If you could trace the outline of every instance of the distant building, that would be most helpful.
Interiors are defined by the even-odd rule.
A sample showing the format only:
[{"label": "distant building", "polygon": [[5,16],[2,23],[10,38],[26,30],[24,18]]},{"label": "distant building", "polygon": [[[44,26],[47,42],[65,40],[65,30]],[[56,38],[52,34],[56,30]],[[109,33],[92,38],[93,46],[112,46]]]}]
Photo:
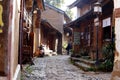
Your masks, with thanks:
[{"label": "distant building", "polygon": [[[43,34],[45,36],[46,33],[46,38],[45,40],[42,36],[41,38],[41,40],[42,38],[41,43],[45,44],[49,44],[49,49],[53,51],[53,52],[57,52],[58,54],[62,54],[62,47],[63,37],[64,39],[63,34],[64,30],[63,29],[63,25],[64,23],[68,23],[70,20],[70,19],[66,14],[65,12],[60,9],[57,8],[49,4],[45,3],[45,12],[44,10],[41,14],[41,18],[42,18],[44,22],[48,22],[54,30],[55,31],[48,30],[51,28],[47,27],[45,28],[47,29]],[[46,27],[40,26],[42,27],[40,28],[43,28],[40,30],[44,31],[42,29],[44,28]],[[48,42],[45,41],[48,40]],[[57,34],[56,32],[57,30]]]}]

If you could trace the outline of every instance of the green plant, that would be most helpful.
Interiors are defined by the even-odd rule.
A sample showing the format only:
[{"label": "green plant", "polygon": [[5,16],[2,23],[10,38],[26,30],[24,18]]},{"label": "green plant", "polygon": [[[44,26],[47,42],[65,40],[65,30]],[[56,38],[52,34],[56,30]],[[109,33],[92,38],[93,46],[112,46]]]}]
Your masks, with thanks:
[{"label": "green plant", "polygon": [[24,78],[22,74],[20,80],[24,80]]},{"label": "green plant", "polygon": [[113,67],[114,57],[114,52],[115,48],[114,45],[115,47],[114,43],[110,43],[108,44],[103,46],[102,51],[104,58],[104,62],[97,68],[104,71],[112,71]]},{"label": "green plant", "polygon": [[109,61],[111,60],[107,60],[101,64],[97,67],[97,70],[100,71],[108,72],[113,70],[113,62]]},{"label": "green plant", "polygon": [[65,41],[62,46],[64,50],[65,48],[66,50],[67,44]]},{"label": "green plant", "polygon": [[86,70],[88,71],[96,71],[96,68],[95,67],[91,67]]},{"label": "green plant", "polygon": [[115,43],[110,43],[108,44],[103,46],[102,51],[103,54],[106,59],[112,59],[113,61],[114,57],[114,54],[113,53],[115,49],[114,44]]},{"label": "green plant", "polygon": [[29,65],[25,68],[25,72],[26,70],[29,74],[30,73],[33,71],[31,67]]}]

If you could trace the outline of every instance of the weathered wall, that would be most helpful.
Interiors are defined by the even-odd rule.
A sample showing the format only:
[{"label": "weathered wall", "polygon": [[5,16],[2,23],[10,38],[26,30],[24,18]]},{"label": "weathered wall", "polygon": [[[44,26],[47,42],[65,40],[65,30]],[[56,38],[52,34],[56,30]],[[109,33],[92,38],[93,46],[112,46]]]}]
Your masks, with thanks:
[{"label": "weathered wall", "polygon": [[53,27],[62,33],[63,33],[63,29],[64,19],[64,15],[54,10],[49,8],[49,7],[46,6],[45,8],[46,10],[42,12],[41,17],[42,19],[46,19]]},{"label": "weathered wall", "polygon": [[59,12],[56,10],[50,8],[46,6],[45,7],[45,12],[44,10],[41,14],[41,18],[46,20],[51,24],[53,28],[57,29],[61,34],[59,35],[58,38],[59,40],[58,41],[57,50],[58,54],[62,54],[62,44],[63,40],[64,40],[62,35],[60,35],[63,34],[63,30],[64,18],[64,14]]},{"label": "weathered wall", "polygon": [[9,27],[10,27],[9,30],[10,28],[9,33],[11,33],[11,53],[10,57],[11,65],[10,65],[11,79],[15,78],[14,77],[14,75],[18,74],[16,72],[15,74],[18,64],[18,53],[19,39],[19,18],[20,12],[19,14],[20,8],[20,1],[22,0],[13,0],[13,3],[12,0],[10,4],[12,4],[9,6],[13,6],[12,15],[11,23]]},{"label": "weathered wall", "polygon": [[[19,16],[18,9],[20,12],[20,0],[3,0],[3,1],[1,0],[0,3],[4,4],[3,5],[3,20],[4,26],[2,28],[3,32],[0,33],[0,66],[1,64],[0,69],[1,71],[5,72],[9,79],[12,80],[13,80],[14,77],[14,80],[15,80],[14,75],[17,75],[18,77],[18,74],[14,72],[17,72],[16,69],[18,65],[18,46],[19,42],[18,44],[19,38]],[[20,71],[20,67],[18,70]],[[17,80],[19,80],[18,78]]]},{"label": "weathered wall", "polygon": [[115,40],[116,47],[115,45],[116,49],[115,56],[114,64],[114,68],[112,73],[112,77],[111,80],[120,80],[120,0],[114,0],[114,6],[115,20],[115,34],[116,42]]}]

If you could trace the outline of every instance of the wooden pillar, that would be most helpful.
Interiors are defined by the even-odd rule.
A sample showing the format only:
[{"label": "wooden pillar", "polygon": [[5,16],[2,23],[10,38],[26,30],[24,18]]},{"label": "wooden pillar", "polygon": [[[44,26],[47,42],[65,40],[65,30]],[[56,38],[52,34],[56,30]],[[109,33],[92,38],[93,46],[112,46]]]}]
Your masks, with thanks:
[{"label": "wooden pillar", "polygon": [[55,52],[56,51],[55,48],[56,42],[56,38],[54,34],[53,45],[53,51]]},{"label": "wooden pillar", "polygon": [[102,43],[103,42],[102,35],[102,21],[100,17],[100,21],[99,19],[100,23],[100,25],[98,31],[99,35],[98,36],[98,46],[99,52],[101,55]]},{"label": "wooden pillar", "polygon": [[40,10],[37,10],[37,14],[35,15],[34,22],[34,53],[37,49],[39,45],[40,47],[40,27],[41,19],[40,21],[41,17],[41,13]]},{"label": "wooden pillar", "polygon": [[29,38],[30,42],[29,40],[31,48],[31,53],[30,54],[32,58],[33,56],[33,49],[34,37],[34,33],[32,32],[30,32],[30,37],[29,35],[30,39]]},{"label": "wooden pillar", "polygon": [[62,34],[60,34],[58,35],[58,39],[57,52],[58,54],[62,54]]},{"label": "wooden pillar", "polygon": [[111,80],[120,80],[120,0],[114,0],[114,9],[115,23],[115,40],[116,38],[115,43],[115,48],[116,48],[114,60],[114,66],[112,74]]},{"label": "wooden pillar", "polygon": [[[92,48],[93,49],[92,51],[93,51],[93,53],[95,53],[96,55],[97,45],[98,45],[98,59],[100,59],[101,51],[102,50],[102,42],[103,40],[102,40],[102,21],[100,15],[98,15],[98,18],[96,18],[94,20],[93,36],[94,38],[93,38],[93,48]],[[98,21],[99,25],[95,25]],[[98,42],[97,42],[97,38],[98,38]],[[97,30],[97,28],[99,29]],[[98,33],[98,36],[97,33]],[[97,32],[98,31],[98,32]],[[98,44],[97,44],[98,43]]]},{"label": "wooden pillar", "polygon": [[40,42],[39,44],[40,40],[39,36],[40,32],[40,29],[39,28],[35,28],[34,31],[34,51],[36,51],[38,47],[39,45],[40,47]]}]

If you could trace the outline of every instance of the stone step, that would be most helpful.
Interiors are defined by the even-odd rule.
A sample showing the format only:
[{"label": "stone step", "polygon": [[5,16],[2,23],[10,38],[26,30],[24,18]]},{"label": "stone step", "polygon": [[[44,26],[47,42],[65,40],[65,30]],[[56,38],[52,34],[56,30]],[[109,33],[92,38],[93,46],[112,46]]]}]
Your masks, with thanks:
[{"label": "stone step", "polygon": [[85,71],[86,71],[90,68],[92,67],[88,65],[83,63],[78,62],[74,62],[74,66],[75,65],[81,69]]},{"label": "stone step", "polygon": [[73,61],[80,62],[86,64],[90,66],[95,66],[95,61],[94,61],[87,59],[79,58],[71,57],[72,62]]},{"label": "stone step", "polygon": [[90,59],[90,56],[81,56],[81,58],[86,59]]},{"label": "stone step", "polygon": [[88,59],[79,58],[71,57],[71,61],[73,61],[74,65],[75,65],[86,71],[87,70],[90,68],[96,67],[95,66],[95,61],[87,60]]}]

